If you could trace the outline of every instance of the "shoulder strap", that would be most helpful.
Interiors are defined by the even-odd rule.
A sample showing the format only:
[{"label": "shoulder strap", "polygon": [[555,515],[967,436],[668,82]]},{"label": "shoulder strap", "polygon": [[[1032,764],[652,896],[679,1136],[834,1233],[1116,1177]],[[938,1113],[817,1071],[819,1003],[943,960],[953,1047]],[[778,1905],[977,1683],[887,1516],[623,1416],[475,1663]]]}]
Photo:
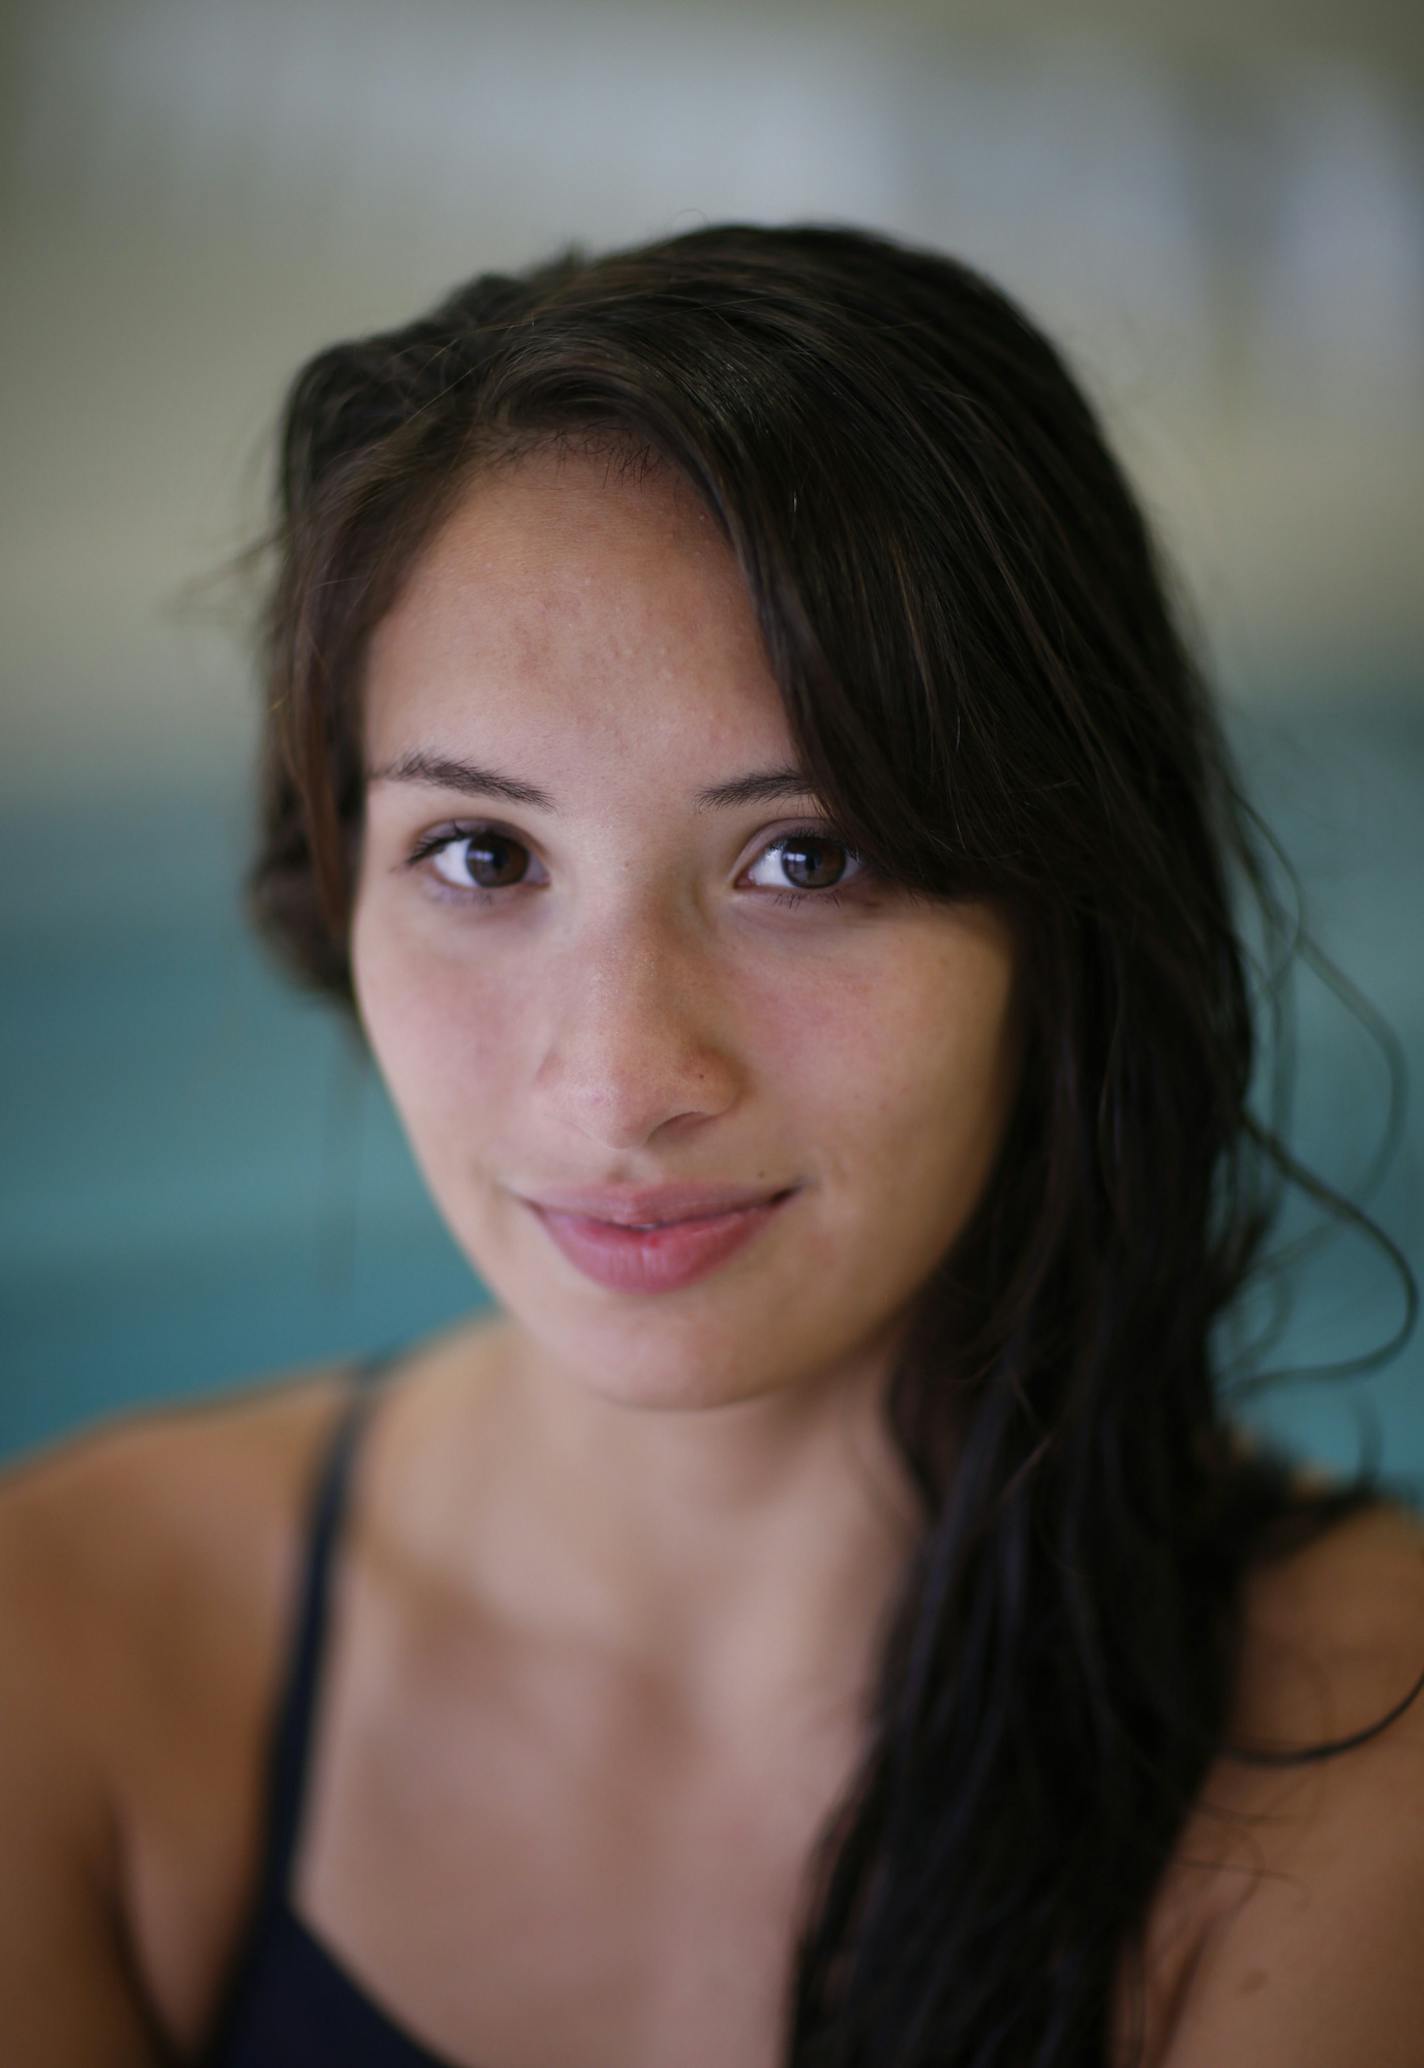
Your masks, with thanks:
[{"label": "shoulder strap", "polygon": [[357,1368],[352,1396],[338,1417],[321,1462],[308,1515],[305,1561],[283,1691],[270,1753],[266,1858],[258,1909],[259,1916],[285,1895],[298,1839],[327,1626],[332,1562],[339,1536],[358,1439],[380,1389],[374,1375],[386,1358],[372,1359]]}]

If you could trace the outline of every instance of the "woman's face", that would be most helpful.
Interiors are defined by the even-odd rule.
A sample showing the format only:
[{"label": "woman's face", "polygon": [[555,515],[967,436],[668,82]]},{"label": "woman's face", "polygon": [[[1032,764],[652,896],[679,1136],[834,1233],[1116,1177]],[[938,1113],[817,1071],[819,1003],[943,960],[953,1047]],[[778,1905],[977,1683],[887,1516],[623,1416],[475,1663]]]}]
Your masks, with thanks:
[{"label": "woman's face", "polygon": [[[987,907],[924,906],[863,874],[810,793],[707,805],[698,793],[795,762],[790,733],[733,557],[702,504],[672,469],[629,472],[591,455],[544,451],[477,482],[425,552],[373,641],[366,683],[367,819],[351,946],[362,1021],[436,1203],[480,1279],[537,1352],[603,1394],[629,1402],[710,1405],[870,1368],[896,1339],[914,1295],[965,1222],[985,1182],[1016,1085],[1008,927]],[[655,1291],[613,1288],[571,1263],[530,1201],[568,1187],[660,1186],[689,1180],[792,1193],[733,1254],[691,1281]],[[543,794],[539,804],[476,791],[457,766],[496,772]],[[828,845],[810,849],[787,837],[818,832]]]}]

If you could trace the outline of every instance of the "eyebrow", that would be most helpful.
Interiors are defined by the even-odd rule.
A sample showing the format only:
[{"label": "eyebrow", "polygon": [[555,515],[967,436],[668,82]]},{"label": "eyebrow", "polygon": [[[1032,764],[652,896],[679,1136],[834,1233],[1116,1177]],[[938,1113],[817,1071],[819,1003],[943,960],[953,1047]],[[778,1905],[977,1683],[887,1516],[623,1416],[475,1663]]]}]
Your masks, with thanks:
[{"label": "eyebrow", "polygon": [[[489,767],[419,748],[408,752],[383,768],[369,772],[367,783],[396,782],[457,791],[466,796],[491,798],[557,815],[561,809],[548,790]],[[739,808],[775,800],[815,796],[815,792],[804,771],[792,765],[754,771],[705,788],[694,794],[694,805],[697,810]]]}]

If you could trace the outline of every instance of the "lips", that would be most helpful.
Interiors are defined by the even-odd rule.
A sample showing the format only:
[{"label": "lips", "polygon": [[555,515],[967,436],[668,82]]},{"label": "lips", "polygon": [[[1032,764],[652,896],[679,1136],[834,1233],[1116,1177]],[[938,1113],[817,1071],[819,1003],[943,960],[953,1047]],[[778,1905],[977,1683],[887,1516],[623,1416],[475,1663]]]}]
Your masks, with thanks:
[{"label": "lips", "polygon": [[572,1215],[622,1228],[654,1228],[735,1212],[779,1198],[795,1187],[752,1187],[728,1184],[690,1182],[657,1187],[540,1188],[539,1192],[524,1195],[532,1206],[551,1212]]},{"label": "lips", "polygon": [[626,1293],[666,1293],[682,1289],[709,1274],[743,1248],[782,1213],[798,1188],[772,1195],[756,1197],[741,1206],[683,1219],[641,1231],[634,1226],[545,1207],[542,1203],[527,1202],[565,1259],[587,1278],[608,1289]]}]

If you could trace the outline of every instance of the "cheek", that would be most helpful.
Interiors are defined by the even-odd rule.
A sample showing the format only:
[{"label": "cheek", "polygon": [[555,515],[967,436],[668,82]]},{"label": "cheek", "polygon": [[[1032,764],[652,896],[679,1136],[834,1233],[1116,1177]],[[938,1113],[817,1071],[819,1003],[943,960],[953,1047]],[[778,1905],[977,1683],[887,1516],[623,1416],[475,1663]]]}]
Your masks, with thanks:
[{"label": "cheek", "polygon": [[[920,941],[910,951],[903,947],[877,970],[846,973],[822,994],[811,1037],[804,1017],[782,1023],[783,1052],[806,1059],[801,1095],[813,1098],[833,1198],[849,1213],[872,1212],[887,1241],[932,1254],[965,1218],[981,1193],[1007,1122],[1019,1075],[1010,1004],[1010,971],[1006,956],[994,943]],[[795,1098],[795,1071],[788,1078],[788,1092]]]},{"label": "cheek", "polygon": [[448,1138],[447,1125],[458,1113],[465,1140],[479,1125],[480,1112],[497,1113],[506,1077],[518,1065],[520,1005],[517,978],[508,970],[486,981],[470,961],[431,955],[399,929],[386,929],[358,909],[352,936],[353,977],[362,1024],[392,1099],[414,1137],[428,1147],[431,1134]]}]

